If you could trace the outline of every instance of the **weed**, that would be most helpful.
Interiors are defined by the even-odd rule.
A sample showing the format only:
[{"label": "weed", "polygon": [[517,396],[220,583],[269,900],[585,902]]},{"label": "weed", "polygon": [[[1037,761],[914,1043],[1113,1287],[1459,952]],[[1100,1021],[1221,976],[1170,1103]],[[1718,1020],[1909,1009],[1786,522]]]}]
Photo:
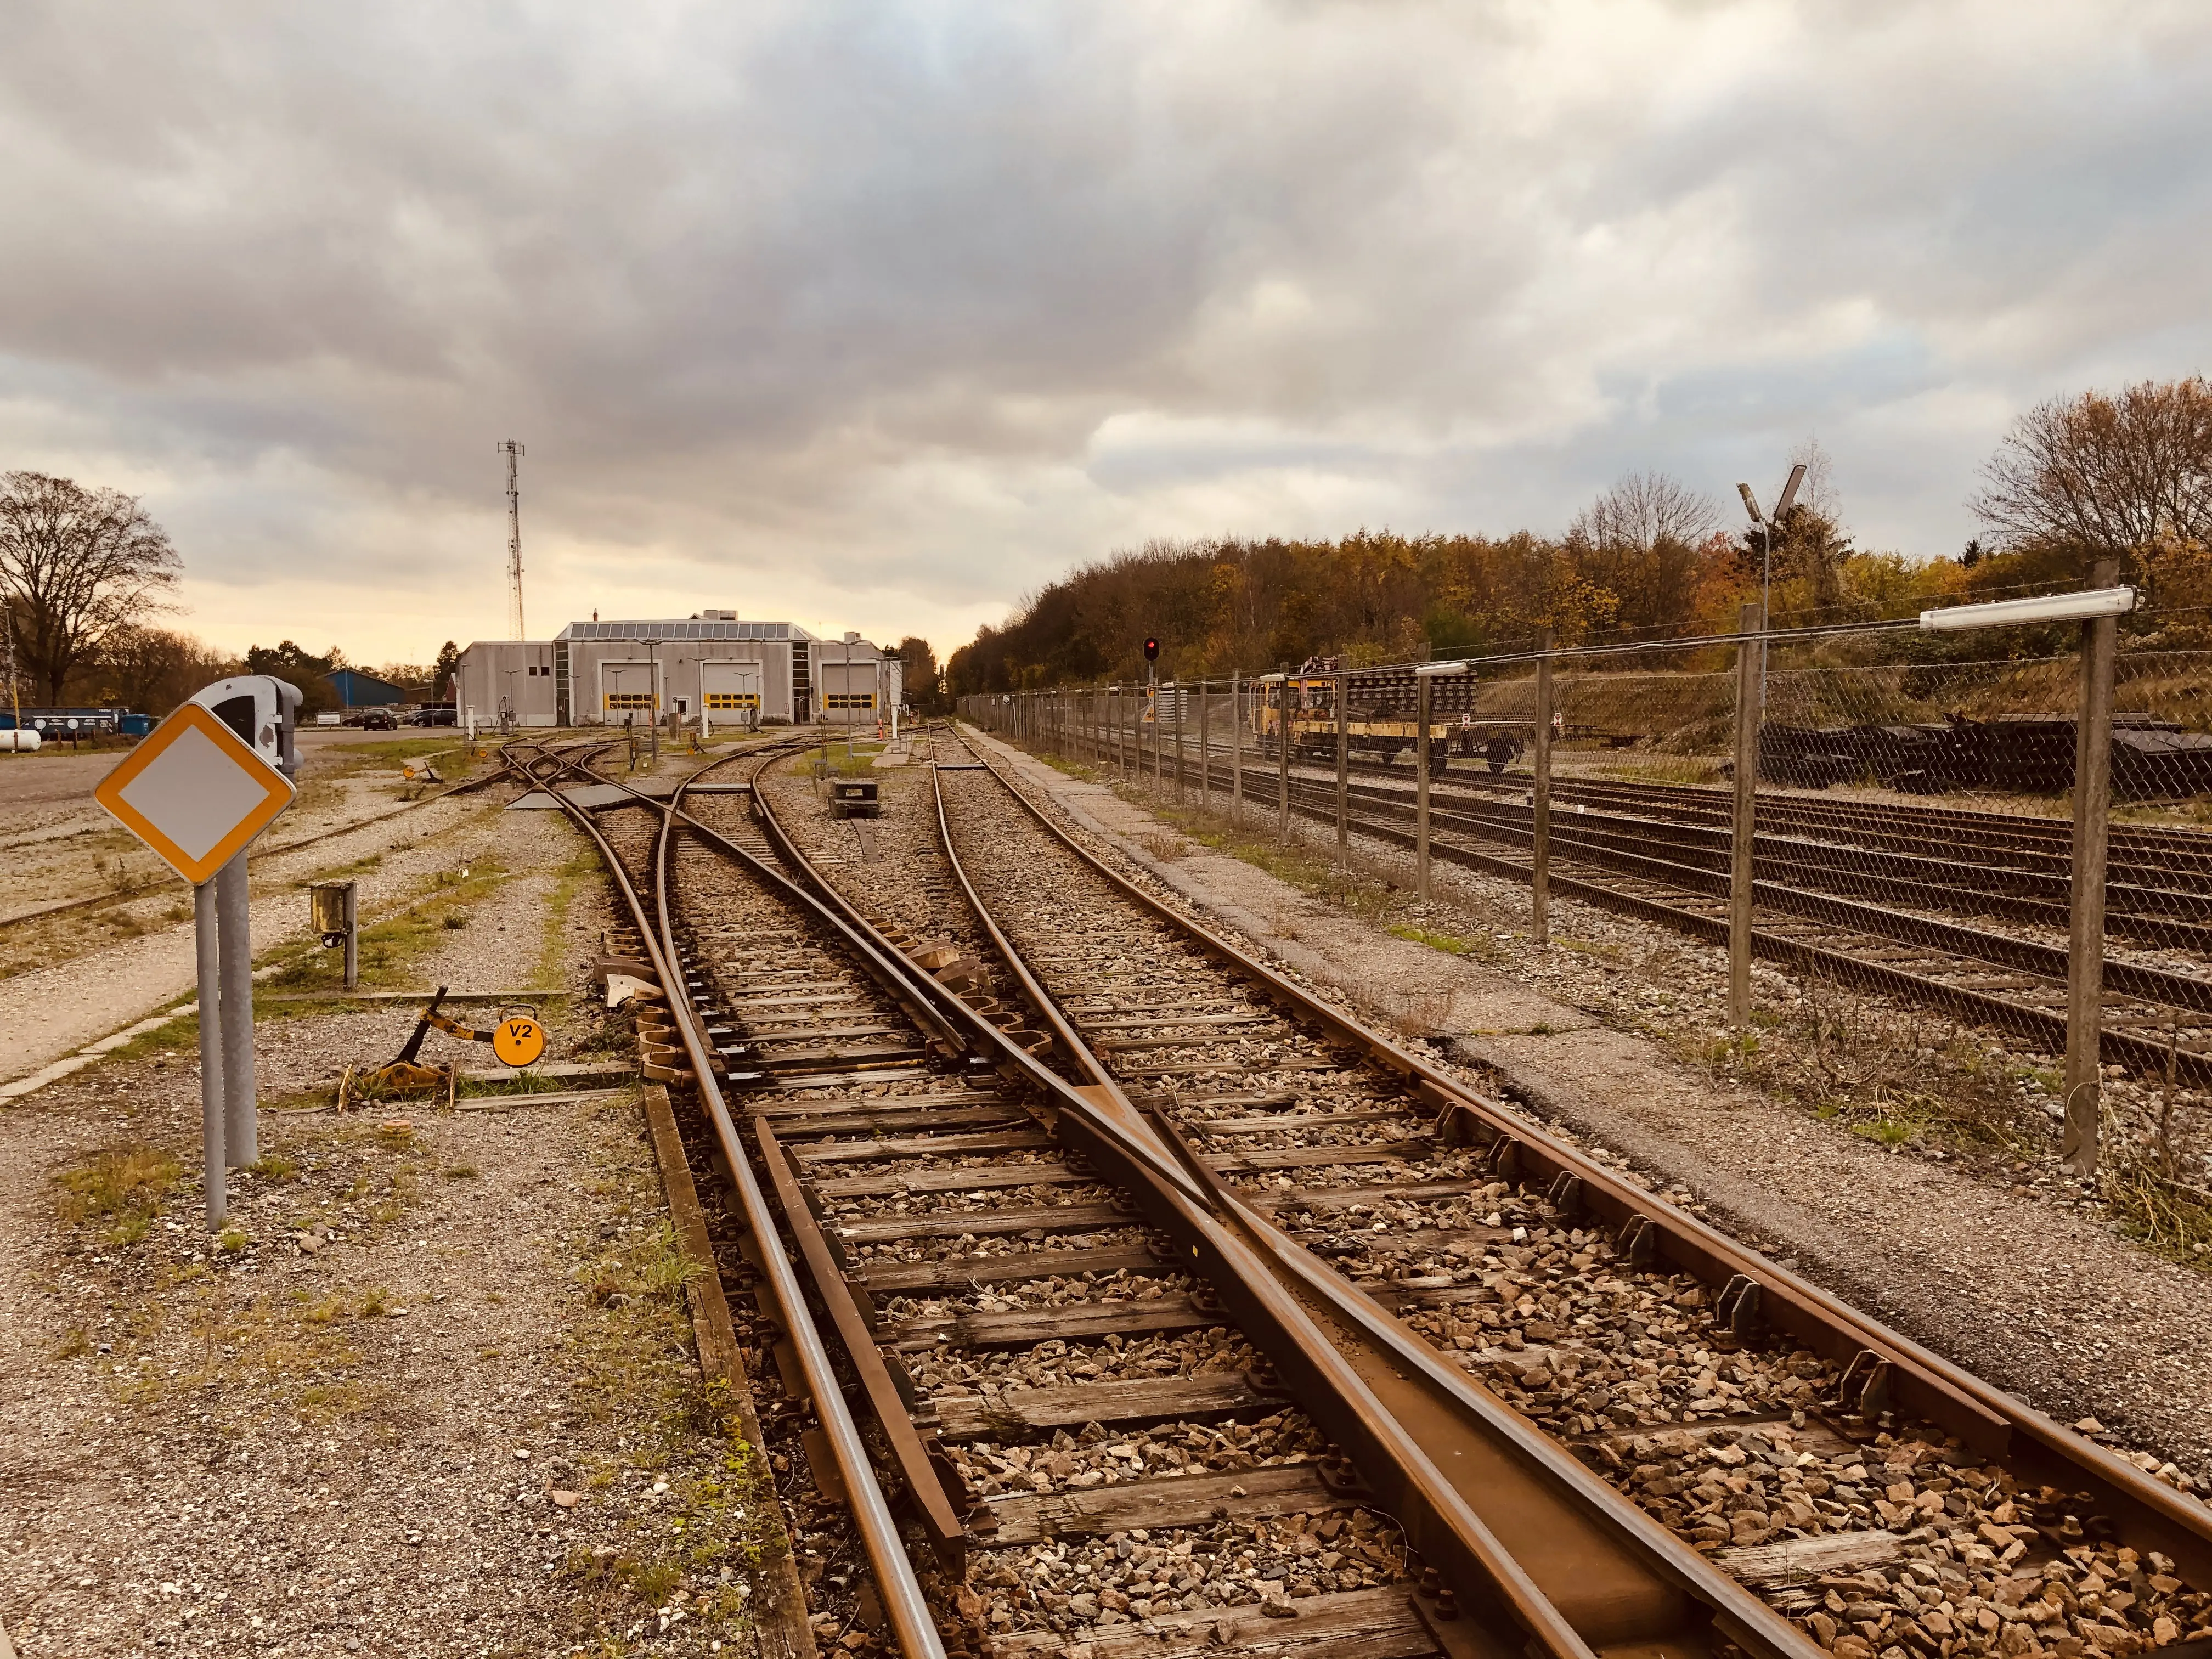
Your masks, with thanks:
[{"label": "weed", "polygon": [[363,1294],[359,1309],[359,1316],[365,1318],[384,1317],[390,1314],[392,1305],[386,1292],[379,1288],[371,1288]]},{"label": "weed", "polygon": [[166,1054],[198,1049],[199,1026],[197,1014],[179,1017],[138,1036],[107,1054],[110,1063],[130,1063],[149,1060]]},{"label": "weed", "polygon": [[1883,1117],[1873,1121],[1852,1125],[1851,1132],[1855,1134],[1891,1146],[1902,1145],[1914,1139],[1915,1128],[1911,1123],[1897,1118]]},{"label": "weed", "polygon": [[1494,939],[1486,933],[1463,937],[1410,923],[1390,923],[1384,928],[1389,933],[1458,957],[1473,957],[1484,961],[1497,961],[1502,954]]},{"label": "weed", "polygon": [[251,1242],[248,1235],[236,1227],[226,1227],[217,1237],[216,1246],[224,1252],[234,1255],[242,1253]]},{"label": "weed", "polygon": [[299,1166],[295,1162],[281,1155],[267,1154],[250,1167],[255,1174],[271,1179],[279,1180],[291,1179],[297,1176]]},{"label": "weed", "polygon": [[458,912],[446,915],[441,924],[445,929],[453,931],[463,931],[469,926],[471,917],[467,913]]},{"label": "weed", "polygon": [[63,1340],[54,1351],[53,1357],[59,1361],[80,1357],[91,1352],[93,1345],[87,1332],[81,1328],[73,1328],[65,1335]]},{"label": "weed", "polygon": [[319,1425],[364,1414],[385,1401],[389,1391],[379,1386],[367,1386],[349,1379],[339,1382],[312,1384],[302,1391],[295,1406],[298,1417],[305,1423]]},{"label": "weed", "polygon": [[163,1198],[183,1176],[182,1165],[167,1152],[142,1145],[127,1145],[102,1151],[87,1165],[64,1172],[55,1178],[65,1193],[58,1207],[64,1224],[75,1225],[91,1221],[107,1221],[109,1237],[117,1243],[136,1243],[143,1237],[153,1218],[161,1212]]},{"label": "weed", "polygon": [[443,1177],[449,1180],[459,1180],[475,1178],[479,1173],[477,1167],[464,1163],[448,1166],[439,1171]]},{"label": "weed", "polygon": [[342,1320],[345,1316],[344,1304],[337,1296],[329,1296],[308,1309],[300,1316],[306,1323],[319,1326],[326,1326]]}]

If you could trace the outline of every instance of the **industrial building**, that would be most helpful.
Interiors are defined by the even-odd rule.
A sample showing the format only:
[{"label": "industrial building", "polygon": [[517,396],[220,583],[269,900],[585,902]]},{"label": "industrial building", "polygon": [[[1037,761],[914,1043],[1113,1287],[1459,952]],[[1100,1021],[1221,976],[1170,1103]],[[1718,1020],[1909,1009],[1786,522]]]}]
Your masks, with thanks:
[{"label": "industrial building", "polygon": [[411,701],[406,688],[355,669],[343,668],[322,676],[343,709],[397,706]]},{"label": "industrial building", "polygon": [[689,722],[703,716],[710,726],[821,722],[871,726],[902,703],[903,687],[900,659],[855,635],[826,641],[787,622],[739,621],[732,610],[707,610],[684,619],[572,622],[550,641],[476,641],[461,654],[456,672],[459,719],[492,726],[506,716],[522,726],[591,726],[675,714]]}]

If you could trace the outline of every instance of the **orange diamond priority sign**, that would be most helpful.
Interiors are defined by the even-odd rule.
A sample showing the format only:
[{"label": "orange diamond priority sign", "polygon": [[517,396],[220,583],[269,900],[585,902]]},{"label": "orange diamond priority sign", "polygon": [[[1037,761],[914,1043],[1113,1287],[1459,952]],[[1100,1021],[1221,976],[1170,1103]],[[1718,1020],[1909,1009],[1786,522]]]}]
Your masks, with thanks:
[{"label": "orange diamond priority sign", "polygon": [[198,703],[185,703],[161,722],[93,792],[97,803],[196,887],[207,882],[291,803],[293,783],[264,762],[219,718]]}]

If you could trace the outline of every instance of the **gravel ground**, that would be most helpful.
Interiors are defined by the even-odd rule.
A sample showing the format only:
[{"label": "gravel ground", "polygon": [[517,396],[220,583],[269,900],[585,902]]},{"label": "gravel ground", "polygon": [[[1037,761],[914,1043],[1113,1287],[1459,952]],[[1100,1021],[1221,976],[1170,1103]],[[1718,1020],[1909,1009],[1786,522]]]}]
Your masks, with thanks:
[{"label": "gravel ground", "polygon": [[[0,1112],[0,1419],[26,1426],[0,1443],[0,1620],[24,1656],[215,1653],[422,1655],[740,1651],[763,1516],[757,1471],[703,1400],[651,1148],[632,1097],[456,1112],[265,1110],[258,1168],[234,1176],[232,1232],[213,1242],[197,1224],[197,1069],[175,1054],[130,1050]],[[550,815],[476,812],[413,859],[387,858],[379,875],[399,882],[454,856],[494,855],[521,875],[440,941],[420,970],[462,988],[530,982],[553,943],[564,981],[581,988],[606,915],[595,887],[548,929],[573,834]],[[344,1061],[384,1058],[411,1018],[396,1010],[264,1022],[258,1042],[264,1103],[325,1086]],[[549,1012],[556,1056],[627,1051],[625,1036],[582,998]]]},{"label": "gravel ground", "polygon": [[[1718,1067],[1686,1062],[1664,1038],[1607,1024],[1626,995],[1702,1002],[1706,989],[1688,969],[1660,969],[1658,985],[1586,969],[1585,961],[1640,960],[1663,948],[1690,957],[1695,948],[1576,905],[1556,908],[1556,935],[1603,945],[1620,929],[1619,957],[1553,946],[1550,983],[1527,984],[1495,965],[1404,939],[1240,860],[1195,845],[1133,803],[984,738],[1070,821],[1214,924],[1241,932],[1282,963],[1433,1043],[1486,1089],[1509,1089],[1555,1127],[1620,1155],[1695,1194],[1700,1212],[1929,1346],[2063,1421],[2094,1417],[2113,1441],[2203,1480],[2212,1474],[2212,1281],[2117,1236],[2105,1212],[2031,1159],[1971,1159],[1939,1146],[1917,1157],[1746,1085]],[[1905,1067],[1922,1059],[1930,1022],[1862,1042],[1850,1063]],[[1781,976],[1761,973],[1761,995],[1776,994]]]},{"label": "gravel ground", "polygon": [[[22,1076],[191,992],[196,975],[190,895],[179,882],[175,893],[99,913],[132,918],[131,929],[82,952],[9,977],[10,995],[21,1006],[40,1010],[38,1020],[13,1023],[0,1036],[0,1082]],[[250,927],[258,957],[309,937],[303,884],[374,859],[375,866],[356,871],[362,925],[414,895],[423,879],[458,862],[453,837],[466,825],[481,825],[486,806],[481,796],[432,803],[394,818],[380,820],[295,852],[255,859],[250,865],[253,897]]]}]

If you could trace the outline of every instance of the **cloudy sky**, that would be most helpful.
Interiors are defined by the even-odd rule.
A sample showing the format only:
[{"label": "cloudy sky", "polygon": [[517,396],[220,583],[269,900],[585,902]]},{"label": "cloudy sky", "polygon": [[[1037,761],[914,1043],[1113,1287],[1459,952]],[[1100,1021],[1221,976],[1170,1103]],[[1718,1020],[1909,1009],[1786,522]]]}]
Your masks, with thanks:
[{"label": "cloudy sky", "polygon": [[1554,527],[1621,471],[1656,465],[1721,497],[1743,476],[1771,494],[1794,445],[1817,434],[1861,544],[1948,554],[1970,535],[1972,471],[2021,407],[2051,392],[2212,368],[2212,9],[2203,3],[1540,0],[866,3],[197,4],[15,0],[0,74],[0,460],[140,492],[188,562],[186,626],[232,649],[284,635],[375,662],[505,632],[502,438],[521,439],[530,633],[581,615],[685,615],[702,605],[951,647],[1071,563],[1153,537]]}]

